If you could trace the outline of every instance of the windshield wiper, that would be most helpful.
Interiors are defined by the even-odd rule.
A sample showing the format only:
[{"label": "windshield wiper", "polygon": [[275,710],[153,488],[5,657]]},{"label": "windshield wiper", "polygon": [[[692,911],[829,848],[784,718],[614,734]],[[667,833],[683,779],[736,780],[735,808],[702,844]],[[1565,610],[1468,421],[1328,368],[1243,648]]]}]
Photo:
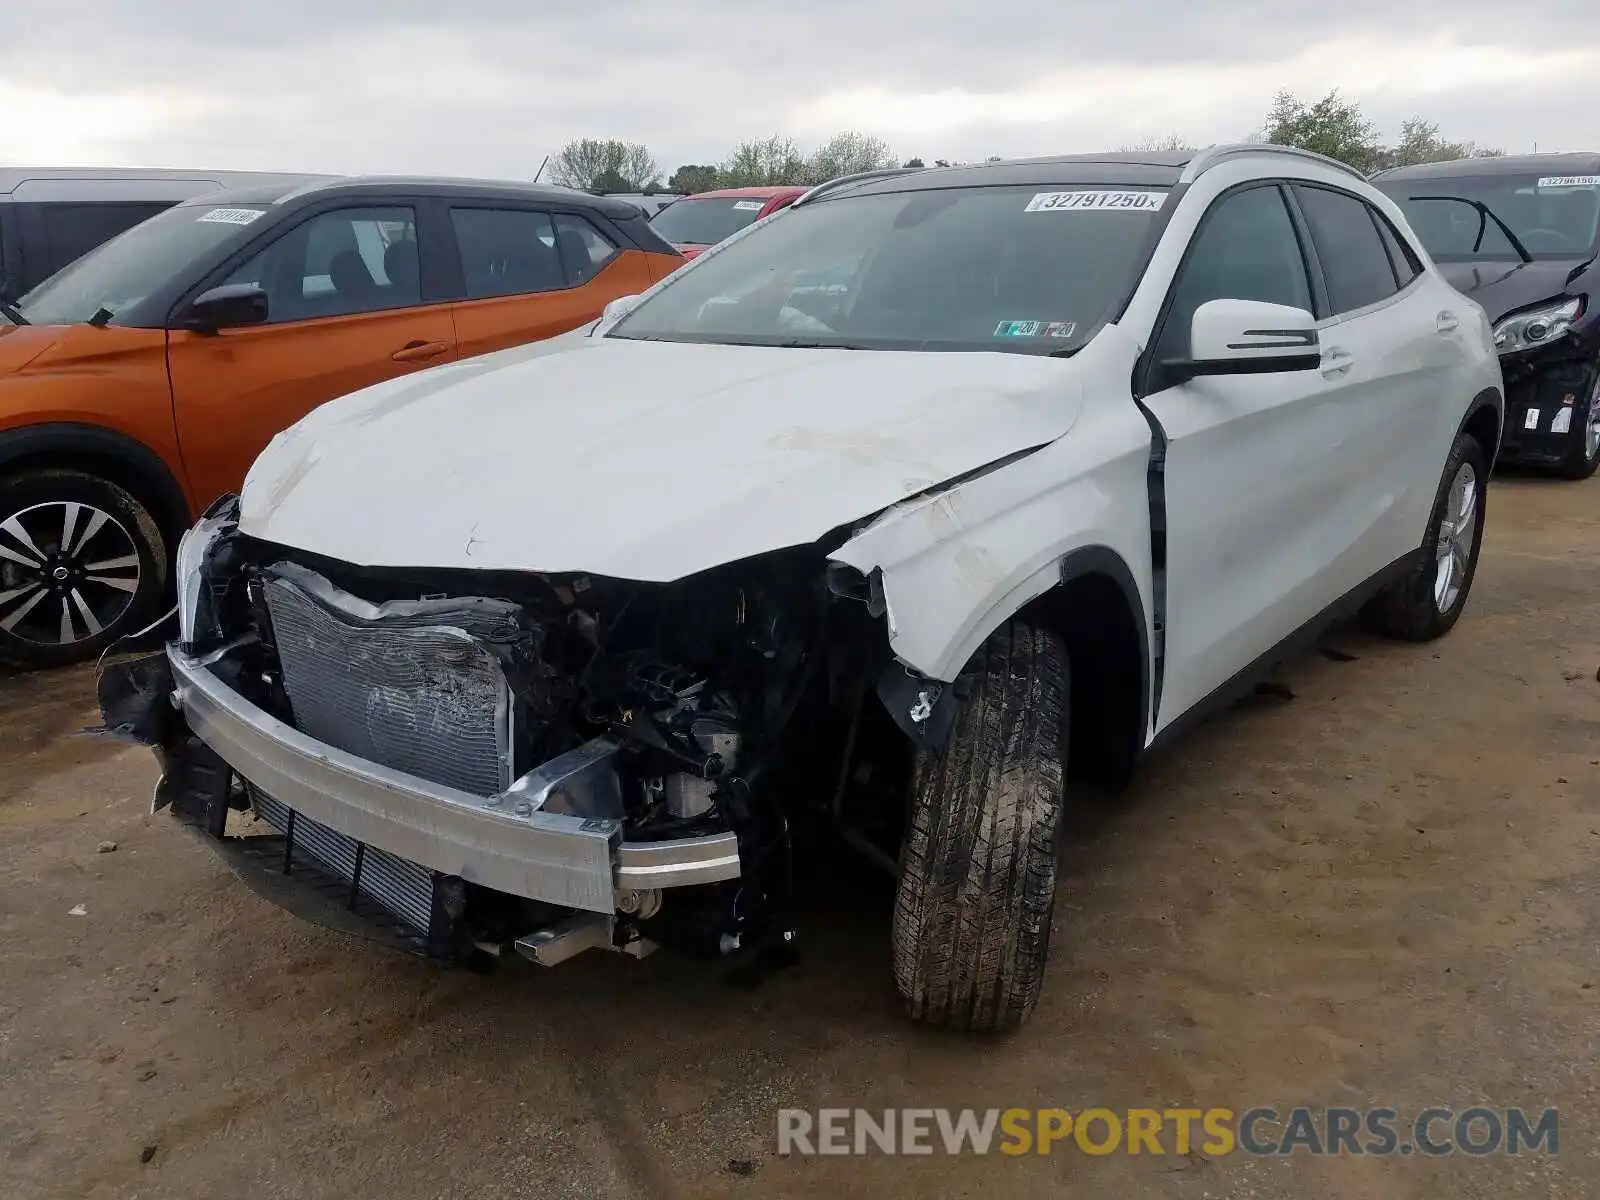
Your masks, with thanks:
[{"label": "windshield wiper", "polygon": [[24,326],[30,324],[26,317],[17,309],[13,303],[3,297],[0,297],[0,315],[4,315],[7,319],[19,326]]},{"label": "windshield wiper", "polygon": [[1409,197],[1413,201],[1448,201],[1466,204],[1478,212],[1480,219],[1479,230],[1472,248],[1476,253],[1481,247],[1486,229],[1486,221],[1491,220],[1501,229],[1510,244],[1525,264],[1533,262],[1532,256],[1509,226],[1482,201],[1456,195],[1425,195]]}]

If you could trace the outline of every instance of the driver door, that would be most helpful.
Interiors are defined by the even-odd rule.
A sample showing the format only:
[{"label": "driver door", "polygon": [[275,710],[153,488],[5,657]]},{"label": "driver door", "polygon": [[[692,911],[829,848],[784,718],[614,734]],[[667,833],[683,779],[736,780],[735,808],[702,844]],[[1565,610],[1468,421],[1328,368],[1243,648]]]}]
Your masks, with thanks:
[{"label": "driver door", "polygon": [[[1157,732],[1253,663],[1334,599],[1328,593],[1329,561],[1347,541],[1351,522],[1346,494],[1359,484],[1341,447],[1346,440],[1333,390],[1322,370],[1204,376],[1149,394],[1143,400],[1166,434],[1165,493],[1168,556],[1165,662],[1156,721]],[[1156,360],[1189,358],[1190,321],[1198,306],[1215,298],[1266,301],[1316,312],[1311,272],[1281,186],[1264,181],[1222,194],[1203,219],[1173,285],[1169,307],[1154,340]]]}]

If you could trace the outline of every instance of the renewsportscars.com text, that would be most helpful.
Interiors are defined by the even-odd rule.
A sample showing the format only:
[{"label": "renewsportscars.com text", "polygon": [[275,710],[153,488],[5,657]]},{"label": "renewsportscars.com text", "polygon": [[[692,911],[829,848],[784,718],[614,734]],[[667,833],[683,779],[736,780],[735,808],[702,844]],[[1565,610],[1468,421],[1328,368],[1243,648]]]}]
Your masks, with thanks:
[{"label": "renewsportscars.com text", "polygon": [[778,1112],[777,1147],[779,1155],[965,1154],[1048,1155],[1057,1150],[1100,1156],[1120,1153],[1222,1156],[1240,1152],[1254,1156],[1323,1155],[1427,1156],[1558,1153],[1558,1110],[1494,1109],[1477,1105],[1458,1109],[1435,1105],[1405,1117],[1394,1108],[1251,1108],[1239,1113],[1227,1108],[1036,1109],[783,1109]]}]

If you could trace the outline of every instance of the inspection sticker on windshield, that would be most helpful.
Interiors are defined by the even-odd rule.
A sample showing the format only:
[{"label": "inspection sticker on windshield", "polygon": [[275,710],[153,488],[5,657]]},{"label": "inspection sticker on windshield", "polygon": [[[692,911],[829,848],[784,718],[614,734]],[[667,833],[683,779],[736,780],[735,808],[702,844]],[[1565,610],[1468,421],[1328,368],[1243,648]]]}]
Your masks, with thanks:
[{"label": "inspection sticker on windshield", "polygon": [[763,206],[763,202],[756,200],[738,200],[733,205],[733,209],[737,211],[759,211]]},{"label": "inspection sticker on windshield", "polygon": [[1586,175],[1584,176],[1562,176],[1542,177],[1537,180],[1537,189],[1572,188],[1579,188],[1600,186],[1600,175]]},{"label": "inspection sticker on windshield", "polygon": [[1039,321],[1001,321],[994,331],[993,337],[1038,337],[1045,328],[1044,323]]},{"label": "inspection sticker on windshield", "polygon": [[197,218],[201,223],[224,223],[238,225],[247,225],[262,216],[262,210],[241,208],[213,208]]},{"label": "inspection sticker on windshield", "polygon": [[1027,213],[1064,210],[1104,210],[1149,213],[1159,211],[1163,206],[1167,193],[1160,191],[1099,190],[1049,191],[1035,194],[1025,207]]}]

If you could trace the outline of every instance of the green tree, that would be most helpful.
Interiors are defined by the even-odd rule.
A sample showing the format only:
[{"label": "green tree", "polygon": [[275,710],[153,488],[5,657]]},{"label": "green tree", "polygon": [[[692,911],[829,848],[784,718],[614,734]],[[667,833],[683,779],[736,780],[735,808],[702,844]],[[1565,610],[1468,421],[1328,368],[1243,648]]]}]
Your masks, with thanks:
[{"label": "green tree", "polygon": [[814,184],[856,173],[893,167],[899,160],[890,148],[882,139],[854,131],[844,131],[833,136],[810,156],[806,164],[807,181]]},{"label": "green tree", "polygon": [[1392,147],[1381,148],[1377,154],[1375,164],[1379,169],[1477,157],[1500,156],[1504,151],[1477,147],[1475,142],[1449,142],[1440,137],[1438,124],[1414,115],[1402,122],[1400,140]]},{"label": "green tree", "polygon": [[1335,89],[1309,107],[1287,90],[1278,93],[1255,140],[1312,151],[1339,160],[1363,172],[1374,169],[1381,148],[1375,126],[1364,117],[1359,104],[1345,101]]},{"label": "green tree", "polygon": [[792,139],[775,135],[765,139],[742,142],[735,147],[731,155],[717,170],[718,183],[725,187],[802,185],[808,183],[808,163]]},{"label": "green tree", "polygon": [[613,191],[640,191],[659,182],[659,167],[647,148],[641,144],[612,139],[583,138],[570,142],[552,159],[551,172],[554,182],[577,188],[600,188]]},{"label": "green tree", "polygon": [[718,168],[714,165],[704,165],[686,164],[679,167],[666,182],[669,191],[685,194],[691,194],[712,190],[719,186]]}]

